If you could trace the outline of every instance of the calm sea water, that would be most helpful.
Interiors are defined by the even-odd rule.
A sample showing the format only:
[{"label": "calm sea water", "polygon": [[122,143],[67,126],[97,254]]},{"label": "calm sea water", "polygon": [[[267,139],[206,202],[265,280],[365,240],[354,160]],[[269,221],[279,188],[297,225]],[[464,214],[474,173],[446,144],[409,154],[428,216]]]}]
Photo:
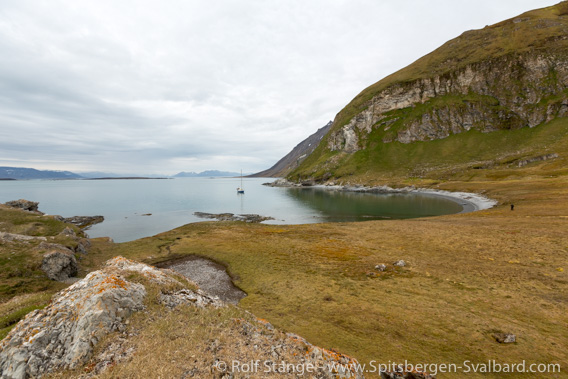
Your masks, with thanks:
[{"label": "calm sea water", "polygon": [[106,218],[103,223],[93,226],[87,233],[92,237],[109,236],[117,242],[123,242],[157,234],[191,222],[205,221],[193,215],[196,211],[212,213],[228,212],[238,214],[250,213],[273,217],[277,220],[264,223],[291,224],[371,220],[376,219],[400,219],[458,213],[463,207],[455,202],[439,196],[419,194],[369,194],[337,191],[313,188],[274,188],[261,185],[265,182],[273,180],[264,178],[245,178],[243,184],[246,192],[243,196],[236,193],[236,189],[240,184],[240,178],[177,178],[164,180],[62,180],[0,181],[0,203],[21,198],[40,202],[39,209],[47,214],[57,214],[67,217],[78,215],[102,215]]}]

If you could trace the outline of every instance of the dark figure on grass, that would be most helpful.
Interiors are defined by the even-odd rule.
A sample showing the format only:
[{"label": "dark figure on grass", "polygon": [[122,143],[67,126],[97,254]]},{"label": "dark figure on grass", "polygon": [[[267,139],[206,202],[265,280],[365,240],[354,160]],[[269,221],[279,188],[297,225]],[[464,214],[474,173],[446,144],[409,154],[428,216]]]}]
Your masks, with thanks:
[{"label": "dark figure on grass", "polygon": [[510,207],[511,211],[515,210],[514,209],[514,204],[511,204]]}]

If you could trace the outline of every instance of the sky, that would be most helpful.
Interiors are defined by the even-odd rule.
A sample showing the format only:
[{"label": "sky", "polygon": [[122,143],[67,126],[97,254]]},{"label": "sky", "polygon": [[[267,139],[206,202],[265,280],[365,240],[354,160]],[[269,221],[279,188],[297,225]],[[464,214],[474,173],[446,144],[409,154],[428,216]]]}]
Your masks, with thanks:
[{"label": "sky", "polygon": [[0,166],[28,167],[79,172],[98,171],[126,174],[154,174],[171,175],[181,171],[217,170],[255,172],[268,168],[300,142],[328,122],[354,97],[366,87],[409,64],[467,30],[478,29],[536,8],[553,5],[559,1],[529,0],[386,0],[137,0],[0,0]]}]

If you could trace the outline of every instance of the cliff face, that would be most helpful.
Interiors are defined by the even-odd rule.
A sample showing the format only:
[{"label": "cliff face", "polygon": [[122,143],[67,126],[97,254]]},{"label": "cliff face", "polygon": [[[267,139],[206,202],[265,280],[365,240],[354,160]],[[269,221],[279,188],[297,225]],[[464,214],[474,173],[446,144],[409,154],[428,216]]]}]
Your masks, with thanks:
[{"label": "cliff face", "polygon": [[[356,173],[362,170],[377,171],[398,165],[404,157],[384,157],[385,153],[394,149],[411,156],[423,155],[419,164],[434,165],[429,149],[435,145],[418,145],[414,143],[439,140],[471,131],[489,135],[498,131],[513,131],[535,127],[568,115],[568,2],[562,2],[556,6],[535,10],[480,30],[468,31],[405,68],[387,77],[364,90],[343,109],[335,118],[329,132],[315,152],[290,174],[291,179],[310,177],[322,179]],[[540,145],[528,148],[510,145],[494,151],[489,154],[475,151],[465,137],[458,137],[452,147],[457,153],[455,159],[461,163],[507,155],[523,150],[528,156],[515,158],[528,158],[535,152],[555,153],[542,150]],[[403,148],[388,147],[398,143],[410,146]],[[466,148],[468,156],[462,159],[461,154]],[[347,170],[341,168],[349,165],[353,166]]]},{"label": "cliff face", "polygon": [[383,134],[382,143],[396,142],[407,143],[445,138],[450,135],[476,129],[486,133],[502,129],[515,129],[527,126],[534,127],[558,117],[568,116],[568,60],[564,57],[535,54],[524,54],[519,56],[512,55],[471,65],[450,73],[390,86],[367,102],[365,110],[353,117],[349,123],[330,134],[326,146],[332,151],[355,152],[365,147],[365,142],[369,134],[377,128],[387,133]]},{"label": "cliff face", "polygon": [[308,156],[312,153],[329,130],[332,125],[331,121],[323,127],[317,130],[317,132],[311,135],[303,141],[299,143],[296,147],[269,169],[263,171],[249,176],[251,177],[281,177],[287,175],[292,170],[299,166],[300,163]]}]

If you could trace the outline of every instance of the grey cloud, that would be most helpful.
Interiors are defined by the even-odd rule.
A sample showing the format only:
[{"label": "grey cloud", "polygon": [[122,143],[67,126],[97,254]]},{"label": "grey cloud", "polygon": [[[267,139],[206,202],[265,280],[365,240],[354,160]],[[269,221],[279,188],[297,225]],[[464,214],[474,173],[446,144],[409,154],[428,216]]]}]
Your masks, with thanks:
[{"label": "grey cloud", "polygon": [[326,123],[361,90],[381,78],[401,68],[467,29],[478,28],[533,8],[552,5],[554,1],[534,0],[458,2],[448,0],[380,2],[372,0],[286,0],[277,2],[224,0],[211,2],[203,0],[169,1],[54,0],[49,2],[22,1],[4,2],[0,14],[0,164],[57,169],[172,173],[211,169],[257,171],[270,166],[304,138]]}]

